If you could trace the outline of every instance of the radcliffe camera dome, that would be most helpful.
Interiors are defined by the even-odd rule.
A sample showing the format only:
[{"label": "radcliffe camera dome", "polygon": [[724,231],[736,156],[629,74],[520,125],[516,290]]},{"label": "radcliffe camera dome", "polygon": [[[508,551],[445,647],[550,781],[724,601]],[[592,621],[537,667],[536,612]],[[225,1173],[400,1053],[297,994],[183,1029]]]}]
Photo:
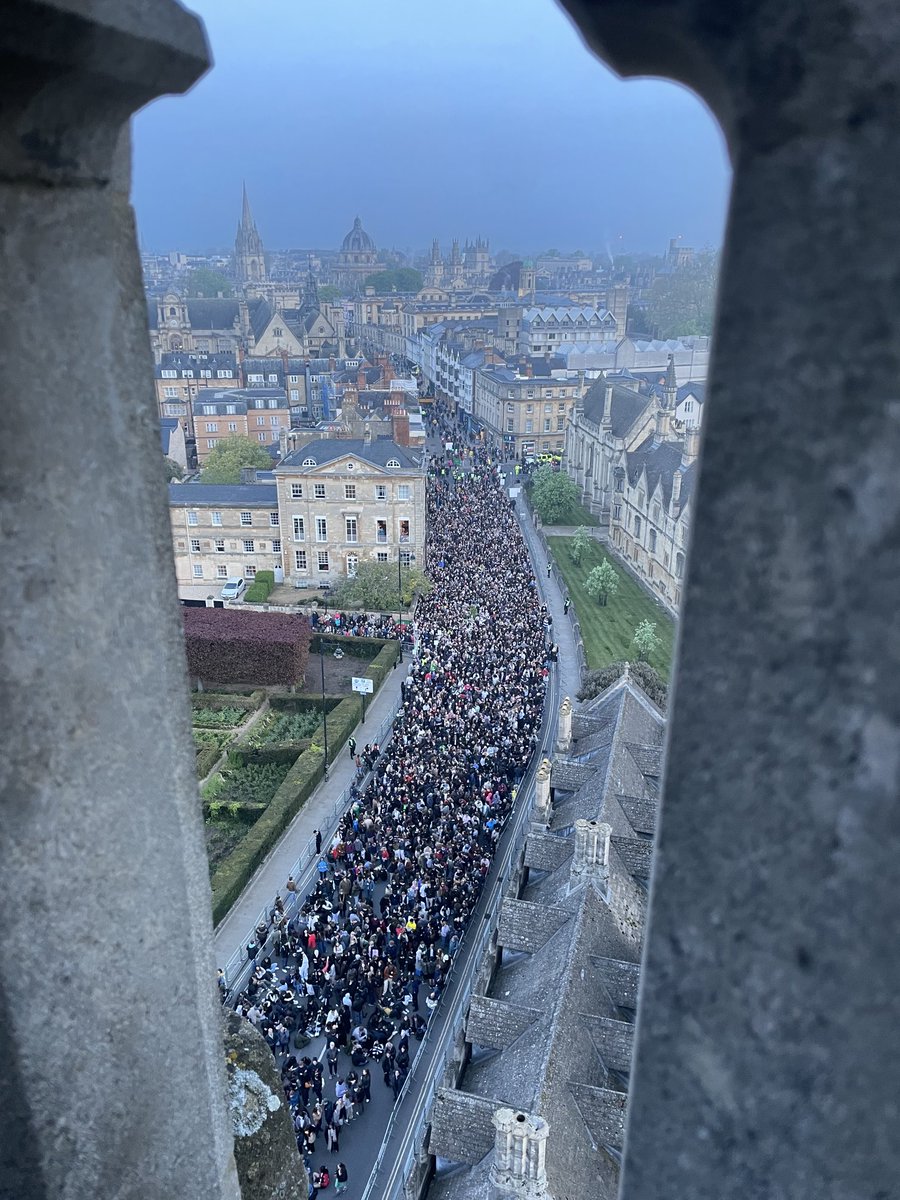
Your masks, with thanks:
[{"label": "radcliffe camera dome", "polygon": [[345,252],[374,252],[376,248],[372,239],[362,227],[360,219],[357,215],[354,221],[353,227],[343,240],[341,249]]}]

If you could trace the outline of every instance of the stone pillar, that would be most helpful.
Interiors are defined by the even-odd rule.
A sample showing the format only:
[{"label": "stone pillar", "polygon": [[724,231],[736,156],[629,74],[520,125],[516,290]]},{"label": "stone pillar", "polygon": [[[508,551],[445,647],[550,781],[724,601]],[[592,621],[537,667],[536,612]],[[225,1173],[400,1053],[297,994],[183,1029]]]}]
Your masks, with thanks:
[{"label": "stone pillar", "polygon": [[561,704],[558,717],[558,728],[556,750],[561,753],[566,753],[571,748],[572,736],[572,702],[567,695]]},{"label": "stone pillar", "polygon": [[609,885],[609,855],[611,832],[611,825],[593,820],[576,819],[575,824],[575,845],[570,871],[570,888],[581,886],[588,879],[593,880],[601,892],[605,895]]},{"label": "stone pillar", "polygon": [[897,635],[897,558],[900,551],[900,215],[896,195],[900,142],[900,13],[879,0],[766,0],[731,7],[700,0],[564,0],[592,43],[621,75],[670,75],[698,91],[721,121],[732,152],[734,176],[707,404],[671,720],[662,818],[657,841],[625,1154],[622,1200],[729,1200],[789,1195],[793,1200],[896,1195],[900,1169],[898,1102],[900,1059],[897,850],[900,779],[900,639]]},{"label": "stone pillar", "polygon": [[551,790],[551,765],[550,760],[545,758],[537,771],[535,783],[534,817],[537,822],[545,825],[549,823],[552,810],[550,794]]},{"label": "stone pillar", "polygon": [[231,1200],[238,1196],[211,941],[210,894],[190,732],[187,688],[144,298],[129,192],[129,115],[161,93],[185,90],[208,65],[202,27],[172,0],[15,0],[0,19],[0,355],[5,365],[1,434],[8,586],[4,591],[2,802],[0,806],[0,1059],[0,1100],[4,1129],[0,1192],[5,1197],[140,1200],[189,1196]]},{"label": "stone pillar", "polygon": [[495,1150],[490,1172],[490,1180],[496,1197],[518,1196],[526,1200],[538,1200],[547,1196],[546,1161],[546,1144],[549,1133],[549,1124],[542,1118],[503,1107],[496,1110],[493,1117],[495,1132]]}]

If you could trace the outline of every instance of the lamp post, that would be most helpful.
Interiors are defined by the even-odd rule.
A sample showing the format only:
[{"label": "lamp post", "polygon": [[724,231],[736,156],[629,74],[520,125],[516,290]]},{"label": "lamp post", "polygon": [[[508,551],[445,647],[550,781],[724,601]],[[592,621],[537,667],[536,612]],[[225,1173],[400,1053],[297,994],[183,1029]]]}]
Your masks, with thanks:
[{"label": "lamp post", "polygon": [[[401,569],[403,550],[398,550],[398,613],[399,619],[398,628],[400,652],[398,661],[403,662],[402,610],[403,606]],[[415,553],[409,551],[407,564],[408,570],[415,559]]]},{"label": "lamp post", "polygon": [[325,689],[324,656],[324,640],[320,635],[319,642],[319,648],[321,675],[322,707],[323,719],[324,757],[324,778],[327,782],[329,778],[327,728],[326,694]]}]

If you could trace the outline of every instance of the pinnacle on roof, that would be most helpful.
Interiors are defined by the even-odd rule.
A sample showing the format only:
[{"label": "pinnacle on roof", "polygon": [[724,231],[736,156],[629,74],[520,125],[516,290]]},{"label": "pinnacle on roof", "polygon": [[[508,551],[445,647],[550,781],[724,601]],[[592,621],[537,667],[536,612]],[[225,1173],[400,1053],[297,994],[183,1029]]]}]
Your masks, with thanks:
[{"label": "pinnacle on roof", "polygon": [[255,228],[255,224],[251,211],[245,182],[242,183],[242,211],[241,226],[245,228]]},{"label": "pinnacle on roof", "polygon": [[673,392],[677,391],[677,383],[674,360],[674,354],[670,353],[668,356],[668,361],[665,380],[665,388],[667,392]]}]

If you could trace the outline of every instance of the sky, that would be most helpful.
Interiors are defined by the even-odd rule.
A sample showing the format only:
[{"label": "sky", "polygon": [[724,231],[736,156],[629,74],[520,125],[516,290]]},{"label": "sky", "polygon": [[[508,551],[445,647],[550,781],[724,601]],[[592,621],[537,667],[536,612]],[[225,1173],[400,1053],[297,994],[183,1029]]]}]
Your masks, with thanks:
[{"label": "sky", "polygon": [[561,251],[663,252],[670,237],[681,236],[684,245],[717,246],[722,238],[730,174],[724,142],[716,122],[697,97],[677,84],[658,80],[620,80],[586,49],[570,20],[551,0],[359,0],[194,0],[189,6],[204,20],[215,66],[186,96],[160,98],[135,117],[133,195],[143,249],[158,252],[231,248],[239,218],[242,181],[246,182],[255,219],[267,249],[337,247],[358,213],[377,245],[416,253],[430,246],[431,239],[490,237],[491,249],[533,254],[553,246]]}]

